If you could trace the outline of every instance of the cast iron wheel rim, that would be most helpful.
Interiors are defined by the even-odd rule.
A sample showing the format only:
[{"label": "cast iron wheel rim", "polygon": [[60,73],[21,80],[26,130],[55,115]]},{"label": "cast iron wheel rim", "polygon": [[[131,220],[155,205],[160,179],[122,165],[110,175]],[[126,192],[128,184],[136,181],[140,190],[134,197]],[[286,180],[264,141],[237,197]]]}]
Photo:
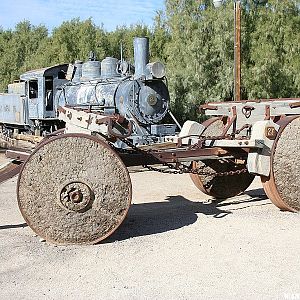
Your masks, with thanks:
[{"label": "cast iron wheel rim", "polygon": [[223,117],[214,117],[209,119],[208,119],[201,124],[205,127],[205,129],[202,135],[207,136],[205,137],[212,136],[221,136],[223,133],[225,127],[225,123],[223,119]]},{"label": "cast iron wheel rim", "polygon": [[[300,200],[297,201],[298,197],[296,199],[290,197],[291,193],[292,184],[298,180],[294,177],[298,175],[296,174],[288,175],[288,168],[289,158],[287,155],[283,156],[285,160],[280,161],[278,154],[283,148],[290,149],[289,145],[285,143],[284,147],[281,147],[283,142],[280,138],[285,138],[285,135],[289,129],[288,126],[292,125],[293,121],[300,122],[300,116],[289,116],[291,117],[286,117],[280,120],[277,124],[280,125],[280,128],[271,150],[270,164],[270,175],[267,177],[261,175],[261,179],[265,193],[274,205],[276,205],[279,209],[287,211],[296,212],[300,212]],[[283,176],[287,176],[290,180],[283,180]],[[280,168],[280,162],[282,166],[280,173],[277,168]],[[287,191],[287,186],[291,185],[289,189]],[[283,185],[283,181],[287,183]],[[297,158],[299,156],[293,155]],[[293,143],[291,146],[296,144]],[[297,137],[295,140],[297,141]]]},{"label": "cast iron wheel rim", "polygon": [[[17,197],[20,210],[26,222],[33,231],[48,242],[59,245],[76,244],[95,244],[110,236],[121,224],[125,218],[130,207],[132,192],[131,182],[128,171],[124,164],[116,152],[110,148],[108,144],[96,137],[83,134],[66,134],[53,137],[44,143],[38,146],[23,165],[17,182]],[[72,145],[74,149],[68,149],[68,153],[61,153],[55,156],[57,164],[47,164],[46,159],[52,155],[46,150],[53,149],[62,149],[67,145]],[[42,179],[37,179],[36,185],[34,176],[24,177],[33,172],[36,164],[42,167],[46,165],[47,170],[42,169],[38,177],[47,176]],[[77,151],[77,156],[69,160],[58,169],[57,165],[71,152]],[[77,173],[69,175],[68,170],[63,169],[72,161],[71,169],[81,166]],[[65,197],[69,197],[68,201],[80,202],[79,206],[66,205]],[[50,175],[46,176],[53,169],[57,171],[56,176]],[[77,150],[83,145],[87,146],[80,154]],[[41,180],[50,179],[54,180],[46,182],[40,187]],[[46,190],[53,185],[53,190]],[[88,175],[93,171],[93,176]],[[32,194],[38,199],[33,199]],[[37,159],[41,159],[38,164]],[[42,204],[44,208],[39,208]],[[54,221],[55,217],[59,220]],[[38,189],[39,193],[34,191]],[[103,170],[111,173],[103,172]]]}]

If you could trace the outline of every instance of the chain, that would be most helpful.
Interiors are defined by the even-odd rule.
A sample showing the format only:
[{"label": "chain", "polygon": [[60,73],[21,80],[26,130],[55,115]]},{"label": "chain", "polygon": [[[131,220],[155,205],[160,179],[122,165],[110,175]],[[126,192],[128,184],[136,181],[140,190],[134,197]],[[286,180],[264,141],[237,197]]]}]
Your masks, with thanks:
[{"label": "chain", "polygon": [[184,174],[186,173],[199,175],[206,176],[222,177],[223,176],[230,176],[242,174],[248,172],[247,168],[239,169],[234,171],[216,172],[212,172],[206,171],[204,170],[206,166],[206,165],[200,166],[202,167],[193,168],[191,165],[189,166],[179,163],[175,166],[171,164],[166,163],[162,163],[163,167],[164,166],[169,168],[167,169],[158,168],[146,165],[143,165],[143,167],[149,169],[150,171],[154,171],[162,173],[175,174]]},{"label": "chain", "polygon": [[[204,163],[201,167],[193,168],[192,163],[188,166],[184,164],[178,162],[174,164],[167,163],[162,161],[162,167],[155,167],[145,164],[144,163],[143,167],[151,171],[155,171],[160,173],[171,174],[183,174],[187,173],[205,176],[212,176],[217,177],[226,176],[230,176],[242,174],[248,172],[247,168],[245,167],[241,169],[222,172],[211,172],[205,170],[206,166]],[[110,146],[118,152],[129,154],[133,154],[140,153],[147,157],[151,154],[135,146],[133,143],[126,139],[121,139],[127,146],[132,149],[121,149],[116,147],[111,143],[109,142]]]}]

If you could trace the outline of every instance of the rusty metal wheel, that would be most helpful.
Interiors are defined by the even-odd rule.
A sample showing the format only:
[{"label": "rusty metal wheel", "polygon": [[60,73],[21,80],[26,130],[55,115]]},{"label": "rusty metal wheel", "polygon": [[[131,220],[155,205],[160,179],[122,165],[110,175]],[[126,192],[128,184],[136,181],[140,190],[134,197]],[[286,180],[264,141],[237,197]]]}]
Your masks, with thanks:
[{"label": "rusty metal wheel", "polygon": [[56,244],[91,244],[99,242],[113,233],[125,218],[131,202],[131,182],[128,171],[116,152],[104,142],[95,137],[82,134],[66,134],[54,137],[39,146],[25,162],[19,176],[17,190],[19,208],[25,220],[32,230],[47,241]]},{"label": "rusty metal wheel", "polygon": [[235,172],[244,169],[246,165],[245,161],[235,161],[224,159],[220,160],[207,160],[199,162],[194,162],[194,167],[203,167],[203,171],[208,173],[211,175],[204,175],[192,174],[190,175],[193,182],[200,191],[217,199],[224,199],[232,197],[237,195],[245,191],[250,185],[254,179],[255,176],[252,175],[247,171],[240,174],[236,174],[225,176],[218,176],[218,173],[223,172],[228,172],[232,171]]},{"label": "rusty metal wheel", "polygon": [[300,165],[299,161],[300,153],[300,117],[287,117],[279,121],[280,128],[276,139],[271,150],[271,168],[269,177],[261,177],[264,189],[270,200],[278,207],[283,210],[293,211],[296,212],[300,211],[299,185],[300,177]]},{"label": "rusty metal wheel", "polygon": [[[221,160],[207,160],[199,162],[193,162],[193,168],[203,168],[203,171],[212,175],[206,175],[190,174],[191,179],[197,188],[204,193],[218,199],[226,199],[237,195],[245,191],[250,185],[254,179],[254,176],[246,172],[240,174],[236,174],[228,176],[218,176],[218,173],[223,172],[227,172],[241,170],[246,167],[246,161],[242,160],[235,161],[223,159]],[[214,136],[222,136],[225,126],[225,122],[222,117],[216,117],[207,120],[202,123],[206,128],[203,133],[205,137]]]},{"label": "rusty metal wheel", "polygon": [[203,135],[207,137],[216,136],[221,136],[223,133],[226,123],[223,117],[213,117],[203,122],[202,124],[205,128]]}]

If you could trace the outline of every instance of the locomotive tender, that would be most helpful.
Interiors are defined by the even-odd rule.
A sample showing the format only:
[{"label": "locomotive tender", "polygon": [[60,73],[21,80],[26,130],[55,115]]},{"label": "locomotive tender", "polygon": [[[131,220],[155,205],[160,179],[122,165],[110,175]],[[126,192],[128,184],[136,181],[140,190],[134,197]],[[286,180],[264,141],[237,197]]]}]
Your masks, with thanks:
[{"label": "locomotive tender", "polygon": [[[20,210],[27,223],[38,235],[55,244],[90,244],[99,242],[112,234],[125,218],[131,203],[132,189],[127,166],[142,166],[154,171],[178,174],[188,173],[199,190],[217,199],[229,198],[244,192],[256,176],[260,176],[265,192],[272,202],[282,210],[300,212],[299,188],[300,120],[300,99],[263,99],[203,104],[199,109],[210,118],[201,124],[186,120],[179,133],[175,133],[176,124],[160,124],[168,111],[169,95],[164,80],[164,66],[159,63],[148,63],[148,39],[136,38],[134,42],[135,66],[134,74],[129,63],[106,57],[101,63],[91,55],[89,62],[83,63],[77,61],[73,66],[63,65],[23,74],[20,82],[9,87],[10,94],[0,96],[1,118],[4,136],[12,135],[16,139],[31,140],[27,132],[48,133],[33,151],[7,150],[6,154],[12,161],[0,171],[0,182],[18,173],[17,196]],[[24,132],[18,135],[15,131]],[[55,132],[61,126],[65,127]]]}]

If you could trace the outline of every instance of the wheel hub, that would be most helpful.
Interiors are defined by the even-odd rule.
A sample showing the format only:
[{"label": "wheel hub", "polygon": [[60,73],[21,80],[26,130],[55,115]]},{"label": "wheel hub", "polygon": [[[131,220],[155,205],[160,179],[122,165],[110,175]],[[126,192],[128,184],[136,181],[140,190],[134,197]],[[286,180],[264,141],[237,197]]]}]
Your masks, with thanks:
[{"label": "wheel hub", "polygon": [[63,186],[63,187],[60,192],[59,199],[59,204],[68,210],[76,212],[81,212],[85,211],[91,207],[94,198],[93,193],[88,185],[82,182],[72,182]]}]

